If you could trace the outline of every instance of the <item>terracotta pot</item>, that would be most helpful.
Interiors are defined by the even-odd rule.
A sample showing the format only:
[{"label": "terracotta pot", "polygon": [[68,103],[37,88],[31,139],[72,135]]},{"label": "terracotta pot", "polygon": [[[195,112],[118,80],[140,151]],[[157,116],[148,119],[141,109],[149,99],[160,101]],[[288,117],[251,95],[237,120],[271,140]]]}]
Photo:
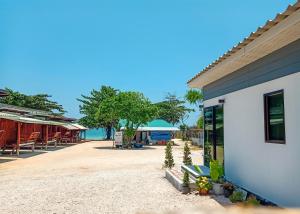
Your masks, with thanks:
[{"label": "terracotta pot", "polygon": [[203,196],[208,195],[208,193],[209,191],[204,189],[200,189],[199,192],[199,194]]}]

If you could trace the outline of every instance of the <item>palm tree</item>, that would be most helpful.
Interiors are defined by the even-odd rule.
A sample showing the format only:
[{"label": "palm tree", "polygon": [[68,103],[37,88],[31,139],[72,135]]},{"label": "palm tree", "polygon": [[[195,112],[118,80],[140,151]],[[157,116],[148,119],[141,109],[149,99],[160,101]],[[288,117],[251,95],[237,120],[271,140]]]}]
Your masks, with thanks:
[{"label": "palm tree", "polygon": [[197,126],[200,128],[203,128],[203,113],[202,115],[203,109],[203,95],[201,91],[199,90],[191,89],[186,93],[185,97],[186,101],[188,101],[190,104],[195,105],[199,107],[199,111],[201,112],[201,115],[197,122]]}]

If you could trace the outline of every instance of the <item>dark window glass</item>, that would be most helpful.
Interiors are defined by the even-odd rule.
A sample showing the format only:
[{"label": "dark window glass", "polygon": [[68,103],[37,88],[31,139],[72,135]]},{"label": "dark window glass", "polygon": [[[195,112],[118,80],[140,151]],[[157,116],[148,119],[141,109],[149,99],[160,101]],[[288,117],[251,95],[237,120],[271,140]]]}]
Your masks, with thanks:
[{"label": "dark window glass", "polygon": [[284,94],[283,90],[275,92],[274,92],[267,94],[264,96],[265,102],[265,125],[266,141],[272,143],[285,143],[285,130],[284,109]]}]

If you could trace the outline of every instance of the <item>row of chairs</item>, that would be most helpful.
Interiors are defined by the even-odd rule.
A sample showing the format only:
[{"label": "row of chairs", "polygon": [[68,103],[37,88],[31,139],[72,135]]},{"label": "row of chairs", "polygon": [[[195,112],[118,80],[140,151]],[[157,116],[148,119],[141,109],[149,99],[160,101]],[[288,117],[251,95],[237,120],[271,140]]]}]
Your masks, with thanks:
[{"label": "row of chairs", "polygon": [[22,140],[18,146],[17,143],[10,143],[6,142],[5,136],[6,134],[5,130],[0,130],[0,150],[1,148],[3,153],[6,149],[10,149],[12,153],[16,152],[19,157],[19,152],[20,148],[29,148],[34,152],[35,148],[39,147],[39,148],[47,150],[49,145],[54,145],[56,148],[58,144],[67,143],[74,143],[78,141],[79,141],[79,132],[72,136],[71,132],[67,131],[62,137],[61,132],[57,132],[51,137],[46,141],[44,140],[39,140],[40,136],[40,132],[32,132],[28,138],[23,138],[19,139]]}]

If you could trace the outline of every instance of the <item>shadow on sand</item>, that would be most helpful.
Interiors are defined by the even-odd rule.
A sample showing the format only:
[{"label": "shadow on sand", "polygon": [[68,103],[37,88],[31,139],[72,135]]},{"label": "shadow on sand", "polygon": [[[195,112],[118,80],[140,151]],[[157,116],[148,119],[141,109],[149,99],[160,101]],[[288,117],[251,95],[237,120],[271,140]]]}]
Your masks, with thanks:
[{"label": "shadow on sand", "polygon": [[[0,164],[3,163],[8,162],[19,159],[24,159],[47,153],[55,152],[56,151],[83,143],[84,142],[78,142],[80,143],[73,143],[61,144],[56,147],[52,146],[48,146],[47,150],[43,149],[40,148],[42,147],[36,147],[34,152],[33,152],[29,149],[24,149],[20,150],[20,154],[18,157],[15,153],[11,154],[11,151],[8,150],[0,154]],[[85,142],[87,141],[83,141]]]}]

